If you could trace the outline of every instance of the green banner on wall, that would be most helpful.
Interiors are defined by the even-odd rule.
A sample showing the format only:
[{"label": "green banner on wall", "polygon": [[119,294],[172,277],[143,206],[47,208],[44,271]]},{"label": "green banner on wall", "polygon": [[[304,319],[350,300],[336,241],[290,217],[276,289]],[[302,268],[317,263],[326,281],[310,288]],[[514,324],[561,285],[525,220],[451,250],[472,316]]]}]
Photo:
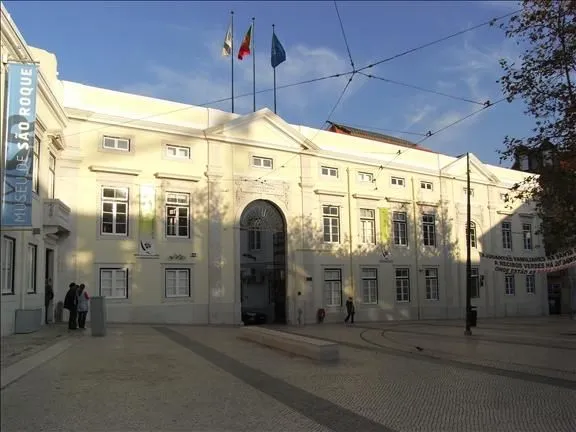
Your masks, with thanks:
[{"label": "green banner on wall", "polygon": [[379,208],[380,230],[380,242],[383,244],[387,244],[389,239],[390,233],[390,229],[389,208]]}]

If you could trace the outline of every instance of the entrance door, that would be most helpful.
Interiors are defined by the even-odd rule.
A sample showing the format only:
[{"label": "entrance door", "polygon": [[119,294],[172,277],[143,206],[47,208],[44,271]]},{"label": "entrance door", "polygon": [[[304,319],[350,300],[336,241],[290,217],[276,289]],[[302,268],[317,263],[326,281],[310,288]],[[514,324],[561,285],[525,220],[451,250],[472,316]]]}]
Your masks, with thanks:
[{"label": "entrance door", "polygon": [[242,316],[245,324],[268,323],[286,324],[287,320],[286,277],[286,225],[281,211],[271,202],[264,200],[256,200],[249,204],[244,210],[240,219],[240,247],[241,287]]},{"label": "entrance door", "polygon": [[49,248],[46,248],[45,253],[45,282],[49,280],[50,280],[52,284],[53,286],[54,266],[54,250]]}]

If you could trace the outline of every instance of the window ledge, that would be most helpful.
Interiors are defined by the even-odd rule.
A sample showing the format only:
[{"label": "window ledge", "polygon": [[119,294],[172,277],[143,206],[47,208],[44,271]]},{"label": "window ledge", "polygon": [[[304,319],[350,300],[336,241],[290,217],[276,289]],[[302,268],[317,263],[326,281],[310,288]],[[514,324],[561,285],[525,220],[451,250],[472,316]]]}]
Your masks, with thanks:
[{"label": "window ledge", "polygon": [[88,167],[91,172],[98,172],[109,173],[129,175],[136,176],[141,175],[139,174],[143,171],[139,170],[131,169],[114,167],[100,166],[92,165]]},{"label": "window ledge", "polygon": [[497,214],[504,215],[508,215],[510,216],[514,214],[512,211],[503,210],[499,210],[498,209]]},{"label": "window ledge", "polygon": [[178,180],[194,182],[198,182],[202,179],[201,178],[200,176],[193,176],[170,173],[168,173],[158,172],[154,174],[154,176],[159,179],[165,179]]},{"label": "window ledge", "polygon": [[342,197],[346,196],[346,193],[344,192],[339,191],[335,191],[320,189],[315,189],[314,192],[318,195],[322,195],[333,196]]},{"label": "window ledge", "polygon": [[412,202],[409,200],[400,198],[390,197],[386,197],[387,202],[391,202],[405,204],[409,204]]},{"label": "window ledge", "polygon": [[439,207],[439,203],[435,202],[419,201],[416,203],[421,206]]},{"label": "window ledge", "polygon": [[357,193],[352,195],[354,198],[359,199],[371,200],[378,201],[382,200],[382,198],[374,195],[361,194],[357,194]]}]

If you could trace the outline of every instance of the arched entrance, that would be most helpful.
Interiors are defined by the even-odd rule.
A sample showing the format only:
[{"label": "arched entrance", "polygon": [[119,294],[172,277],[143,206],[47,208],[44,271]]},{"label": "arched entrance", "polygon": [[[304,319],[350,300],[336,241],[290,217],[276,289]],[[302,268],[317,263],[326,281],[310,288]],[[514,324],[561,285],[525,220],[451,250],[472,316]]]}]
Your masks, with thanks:
[{"label": "arched entrance", "polygon": [[240,268],[242,321],[247,324],[280,323],[285,324],[287,320],[286,299],[286,223],[283,215],[276,205],[266,200],[256,200],[247,205],[240,218]]}]

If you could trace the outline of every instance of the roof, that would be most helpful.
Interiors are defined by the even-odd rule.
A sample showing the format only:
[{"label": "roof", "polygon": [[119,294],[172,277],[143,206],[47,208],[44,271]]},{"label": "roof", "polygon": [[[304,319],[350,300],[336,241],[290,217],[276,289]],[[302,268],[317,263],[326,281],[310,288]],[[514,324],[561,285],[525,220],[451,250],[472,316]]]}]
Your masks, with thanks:
[{"label": "roof", "polygon": [[374,141],[377,141],[389,144],[435,153],[434,151],[420,146],[407,140],[371,131],[364,130],[334,122],[328,121],[329,126],[326,130],[336,133],[345,134],[349,135]]}]

